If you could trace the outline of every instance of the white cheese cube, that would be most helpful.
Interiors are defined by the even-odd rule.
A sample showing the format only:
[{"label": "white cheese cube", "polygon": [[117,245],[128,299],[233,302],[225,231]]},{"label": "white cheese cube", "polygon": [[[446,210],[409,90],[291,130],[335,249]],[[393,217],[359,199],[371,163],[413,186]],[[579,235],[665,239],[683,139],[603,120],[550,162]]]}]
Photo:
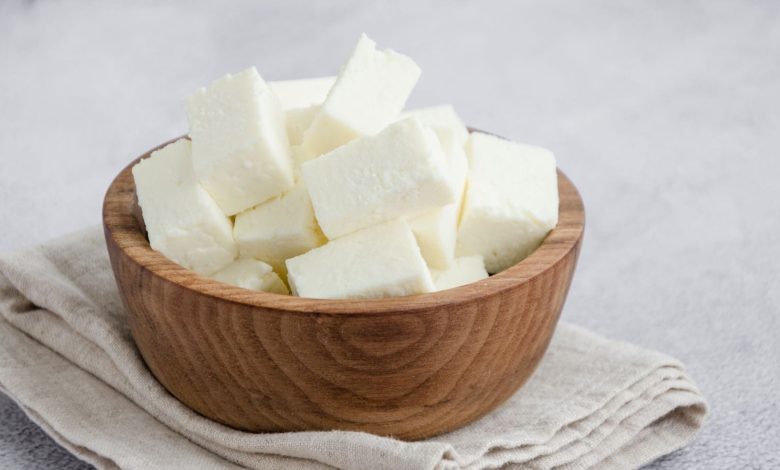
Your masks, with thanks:
[{"label": "white cheese cube", "polygon": [[241,256],[259,259],[269,263],[283,276],[284,272],[276,267],[283,267],[286,259],[299,255],[321,245],[326,241],[317,224],[307,190],[303,183],[298,183],[292,190],[279,197],[266,202],[235,216],[234,237],[238,245]]},{"label": "white cheese cube", "polygon": [[204,188],[210,193],[225,214],[232,215],[280,194],[293,186],[293,171],[283,113],[278,100],[253,67],[234,75],[228,75],[216,81],[208,88],[197,91],[188,101],[188,114],[192,144],[192,155],[195,172]]},{"label": "white cheese cube", "polygon": [[290,145],[297,146],[301,144],[306,130],[311,124],[319,109],[320,105],[314,105],[308,107],[291,109],[286,111],[285,118],[286,131],[288,136]]},{"label": "white cheese cube", "polygon": [[408,57],[391,50],[377,51],[375,42],[363,34],[351,56],[343,67],[313,123],[306,131],[303,143],[308,158],[313,158],[361,136],[375,134],[397,119],[421,72],[418,66]]},{"label": "white cheese cube", "polygon": [[423,256],[428,266],[432,269],[448,269],[453,264],[455,253],[459,208],[459,204],[450,204],[410,219],[409,224],[414,234]]},{"label": "white cheese cube", "polygon": [[148,158],[142,160],[132,168],[138,198],[151,247],[184,267],[205,275],[209,275],[231,263],[237,253],[237,248],[233,240],[231,223],[208,193],[198,183],[191,163],[191,145],[189,140],[181,139],[155,152]]},{"label": "white cheese cube", "polygon": [[436,136],[430,129],[424,128],[415,118],[394,123],[375,136],[361,138],[336,149],[321,157],[304,163],[301,168],[301,176],[309,191],[317,219],[322,230],[329,239],[334,239],[365,227],[397,218],[418,215],[436,207],[456,202],[456,193],[444,154]]},{"label": "white cheese cube", "polygon": [[322,104],[325,100],[329,91],[337,78],[330,75],[330,77],[324,77],[278,81],[269,81],[268,85],[272,91],[276,94],[284,111],[309,107]]},{"label": "white cheese cube", "polygon": [[466,144],[469,134],[466,127],[451,105],[441,105],[439,106],[429,107],[409,110],[401,114],[401,119],[409,117],[415,117],[419,119],[422,124],[432,128],[440,137],[445,134],[450,134],[457,144],[462,147]]},{"label": "white cheese cube", "polygon": [[330,89],[337,77],[320,77],[316,78],[268,82],[268,86],[276,95],[285,114],[286,131],[291,145],[298,145],[302,143],[304,133],[308,128],[319,110],[320,106],[325,100]]},{"label": "white cheese cube", "polygon": [[460,142],[458,137],[453,134],[440,134],[439,139],[442,149],[447,159],[452,179],[455,186],[457,197],[457,202],[460,203],[465,191],[469,165],[467,156],[464,147]]},{"label": "white cheese cube", "polygon": [[289,290],[279,276],[273,271],[271,266],[261,261],[253,259],[238,259],[212,276],[215,280],[247,289],[261,291],[271,292],[285,295],[289,294]]},{"label": "white cheese cube", "polygon": [[429,272],[409,227],[402,219],[393,221],[356,232],[291,259],[287,260],[288,278],[291,288],[295,294],[304,297],[331,299],[344,298],[374,298],[409,295],[434,291],[434,287]]},{"label": "white cheese cube", "polygon": [[483,258],[479,255],[456,258],[452,267],[446,270],[431,270],[432,278],[437,291],[453,288],[487,278],[488,274],[485,269]]},{"label": "white cheese cube", "polygon": [[294,174],[296,181],[301,181],[301,167],[308,159],[304,150],[301,145],[294,145],[290,147],[290,151],[293,162]]},{"label": "white cheese cube", "polygon": [[549,231],[556,226],[558,219],[558,194],[555,156],[549,151],[542,148],[512,142],[483,133],[472,133],[468,147],[470,171],[458,236],[457,255],[464,256],[478,254],[483,256],[488,273],[495,273],[514,265],[530,254],[542,241]]},{"label": "white cheese cube", "polygon": [[409,219],[409,223],[428,266],[437,269],[447,269],[452,266],[455,256],[458,221],[460,216],[462,195],[465,189],[465,184],[468,167],[467,158],[458,138],[453,133],[444,133],[439,136],[443,151],[447,157],[453,183],[457,193],[457,199],[455,203],[439,207],[423,214]]}]

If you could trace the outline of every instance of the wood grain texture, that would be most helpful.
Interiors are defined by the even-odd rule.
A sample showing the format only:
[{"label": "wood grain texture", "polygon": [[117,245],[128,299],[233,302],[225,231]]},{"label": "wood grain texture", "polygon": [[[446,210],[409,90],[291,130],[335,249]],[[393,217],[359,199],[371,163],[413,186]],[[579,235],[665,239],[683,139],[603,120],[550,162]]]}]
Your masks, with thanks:
[{"label": "wood grain texture", "polygon": [[518,264],[483,281],[433,294],[374,300],[316,300],[245,290],[208,279],[185,269],[151,249],[137,217],[131,164],[118,175],[106,193],[103,209],[104,231],[112,266],[136,344],[152,373],[173,395],[200,414],[237,429],[249,431],[357,430],[412,440],[447,432],[481,417],[509,398],[529,377],[544,354],[553,333],[573,275],[583,235],[584,211],[580,195],[566,176],[559,172],[560,222],[535,252]]}]

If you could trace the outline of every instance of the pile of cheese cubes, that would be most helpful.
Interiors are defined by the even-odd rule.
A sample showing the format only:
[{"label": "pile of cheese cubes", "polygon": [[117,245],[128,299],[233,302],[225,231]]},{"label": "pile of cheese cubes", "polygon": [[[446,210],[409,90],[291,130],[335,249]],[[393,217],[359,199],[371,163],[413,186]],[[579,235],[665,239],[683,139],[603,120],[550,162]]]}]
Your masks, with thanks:
[{"label": "pile of cheese cubes", "polygon": [[545,149],[514,143],[484,133],[469,133],[450,105],[403,112],[406,101],[419,77],[421,69],[409,58],[391,50],[377,50],[374,42],[363,35],[337,77],[266,83],[254,68],[222,78],[195,93],[188,101],[189,137],[168,145],[132,167],[136,188],[151,246],[184,267],[223,282],[258,290],[316,298],[374,298],[428,293],[477,281],[517,263],[535,249],[558,221],[557,170],[553,154]]}]

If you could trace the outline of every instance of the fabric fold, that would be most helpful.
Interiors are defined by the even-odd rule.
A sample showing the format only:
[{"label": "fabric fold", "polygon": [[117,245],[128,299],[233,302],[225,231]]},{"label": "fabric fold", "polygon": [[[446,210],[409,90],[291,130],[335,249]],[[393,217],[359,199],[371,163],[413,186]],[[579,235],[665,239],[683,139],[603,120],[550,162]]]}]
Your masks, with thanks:
[{"label": "fabric fold", "polygon": [[678,361],[656,352],[603,338],[564,322],[560,323],[544,360],[527,384],[494,412],[456,431],[422,441],[408,442],[363,433],[342,431],[256,434],[234,430],[198,415],[171,396],[150,374],[132,340],[98,226],[40,246],[0,257],[0,390],[13,398],[30,417],[67,449],[98,468],[241,468],[440,468],[494,468],[508,465],[519,468],[633,468],[686,445],[701,427],[707,408],[703,398]]}]

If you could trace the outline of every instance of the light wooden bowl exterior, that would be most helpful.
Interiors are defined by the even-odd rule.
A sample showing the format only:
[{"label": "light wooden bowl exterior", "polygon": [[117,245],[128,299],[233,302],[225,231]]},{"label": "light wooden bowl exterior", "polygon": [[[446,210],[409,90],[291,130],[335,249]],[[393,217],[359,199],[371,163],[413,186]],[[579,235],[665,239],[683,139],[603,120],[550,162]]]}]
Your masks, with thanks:
[{"label": "light wooden bowl exterior", "polygon": [[356,430],[414,440],[450,431],[485,415],[510,397],[531,375],[547,348],[569,289],[585,227],[583,204],[575,186],[559,171],[560,222],[536,251],[520,263],[486,280],[446,291],[403,298],[340,301],[308,299],[245,290],[211,280],[183,268],[151,249],[136,216],[135,188],[129,165],[115,179],[105,195],[103,210],[105,238],[120,294],[125,304],[132,333],[143,358],[155,377],[177,398],[202,415],[232,427],[248,431]]}]

